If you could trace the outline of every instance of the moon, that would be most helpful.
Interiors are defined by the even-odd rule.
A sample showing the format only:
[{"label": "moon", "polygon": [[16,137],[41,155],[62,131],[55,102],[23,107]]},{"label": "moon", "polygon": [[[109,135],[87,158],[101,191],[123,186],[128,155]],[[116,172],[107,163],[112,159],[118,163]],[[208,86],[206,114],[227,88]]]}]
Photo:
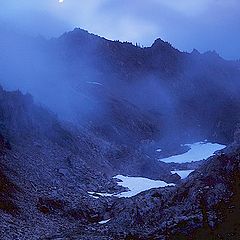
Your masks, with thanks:
[{"label": "moon", "polygon": [[65,1],[63,0],[58,0],[59,3],[63,3]]}]

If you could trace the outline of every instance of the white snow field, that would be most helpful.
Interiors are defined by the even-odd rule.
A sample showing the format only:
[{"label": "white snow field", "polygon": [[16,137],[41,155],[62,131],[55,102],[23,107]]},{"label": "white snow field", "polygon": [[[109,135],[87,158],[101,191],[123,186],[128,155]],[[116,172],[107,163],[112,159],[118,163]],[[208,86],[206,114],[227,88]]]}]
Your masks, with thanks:
[{"label": "white snow field", "polygon": [[88,194],[92,196],[93,198],[98,199],[100,197],[108,197],[114,196],[118,197],[114,194],[104,193],[88,192]]},{"label": "white snow field", "polygon": [[193,172],[195,170],[174,170],[176,171],[171,171],[172,175],[173,174],[177,173],[181,178],[182,179],[183,179],[187,178],[189,174]]},{"label": "white snow field", "polygon": [[111,220],[112,219],[107,219],[109,220],[104,220],[97,223],[101,224],[105,224]]},{"label": "white snow field", "polygon": [[213,153],[226,147],[225,145],[217,144],[218,143],[200,142],[196,142],[198,143],[188,144],[183,145],[186,146],[190,147],[190,150],[187,152],[183,154],[179,155],[175,155],[167,158],[159,159],[157,160],[167,163],[184,163],[197,161],[206,159],[215,154]]},{"label": "white snow field", "polygon": [[[89,192],[87,193],[97,200],[100,197],[110,197],[112,196],[120,198],[129,198],[134,196],[142,192],[153,188],[157,188],[171,186],[176,186],[172,183],[169,184],[163,181],[157,180],[152,180],[147,178],[139,177],[131,177],[120,175],[118,175],[112,178],[119,179],[118,185],[128,188],[130,190],[125,192],[109,194],[110,193],[103,193]],[[214,154],[214,152],[222,149],[227,146],[215,143],[203,142],[198,142],[191,144],[187,144],[184,146],[189,146],[190,150],[184,154],[172,156],[168,158],[160,159],[158,160],[167,163],[172,163],[170,162],[179,163],[184,163],[206,159]],[[172,172],[171,170],[172,174],[176,173],[183,179],[187,177],[190,173],[195,170],[177,170]],[[161,148],[156,151],[161,151]]]},{"label": "white snow field", "polygon": [[101,193],[89,192],[88,193],[93,196],[91,197],[98,198],[101,196],[103,197],[114,196],[120,198],[129,198],[134,196],[142,192],[153,188],[157,188],[171,186],[175,186],[175,184],[171,183],[169,184],[163,181],[156,180],[152,180],[147,178],[139,177],[129,177],[121,175],[118,175],[113,178],[117,179],[122,180],[118,182],[118,185],[125,187],[129,189],[129,191],[116,194]]},{"label": "white snow field", "polygon": [[130,177],[119,175],[118,175],[113,178],[119,179],[123,182],[118,182],[118,185],[125,187],[126,187],[130,190],[127,192],[123,192],[117,195],[120,197],[132,197],[142,192],[153,188],[157,188],[171,186],[175,186],[175,184],[169,183],[171,184],[167,184],[166,182],[158,180],[152,180],[147,178],[139,177]]}]

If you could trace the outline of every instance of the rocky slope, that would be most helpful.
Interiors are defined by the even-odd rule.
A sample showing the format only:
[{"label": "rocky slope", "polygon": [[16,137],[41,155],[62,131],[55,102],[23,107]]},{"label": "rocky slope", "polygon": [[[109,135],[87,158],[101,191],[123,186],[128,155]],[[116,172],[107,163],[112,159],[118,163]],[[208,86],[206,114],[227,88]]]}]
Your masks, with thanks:
[{"label": "rocky slope", "polygon": [[[24,96],[19,92],[7,92],[1,89],[0,94],[1,147],[1,160],[0,164],[1,168],[1,192],[0,196],[1,202],[0,206],[1,214],[1,238],[4,239],[26,238],[35,239],[48,230],[47,225],[49,225],[49,231],[64,226],[64,222],[71,222],[71,219],[78,218],[80,222],[85,222],[94,221],[97,215],[96,209],[96,203],[92,202],[86,191],[91,190],[109,189],[116,190],[116,185],[101,169],[100,164],[104,165],[105,170],[110,169],[107,163],[101,160],[97,143],[92,141],[91,137],[72,128],[61,124],[53,114],[34,104],[32,99],[29,95]],[[80,205],[83,213],[76,213]],[[62,218],[54,217],[54,215],[62,216]],[[48,214],[52,214],[51,218]]]},{"label": "rocky slope", "polygon": [[227,61],[223,59],[214,51],[201,54],[196,50],[191,53],[181,52],[160,39],[156,40],[151,47],[142,48],[126,42],[110,41],[80,29],[76,29],[55,39],[47,40],[41,38],[33,39],[8,33],[3,34],[0,47],[2,52],[0,63],[3,69],[0,74],[2,81],[5,85],[31,92],[37,100],[45,104],[61,117],[79,124],[93,122],[93,126],[108,137],[109,142],[114,141],[116,134],[120,138],[133,142],[149,139],[165,142],[183,142],[206,138],[225,143],[232,142],[234,129],[239,120],[239,61]]},{"label": "rocky slope", "polygon": [[240,150],[239,145],[233,144],[226,149],[222,154],[208,159],[205,164],[192,174],[178,186],[168,188],[151,190],[140,194],[129,199],[123,199],[112,204],[109,217],[110,221],[103,225],[97,224],[91,225],[86,228],[78,228],[71,231],[64,232],[60,235],[49,239],[56,239],[60,236],[64,239],[85,239],[84,236],[88,235],[89,239],[140,239],[144,240],[156,239],[160,240],[169,239],[238,239],[240,235],[239,220],[238,216],[239,212],[239,187],[240,181],[239,176]]},{"label": "rocky slope", "polygon": [[[136,151],[129,146],[119,148],[120,145],[113,143],[109,145],[102,135],[95,134],[83,128],[76,128],[72,124],[60,121],[55,115],[44,108],[35,104],[30,95],[24,95],[19,91],[9,92],[0,88],[0,181],[0,203],[1,235],[2,239],[37,239],[41,236],[47,236],[55,232],[60,232],[70,227],[74,228],[79,225],[84,225],[100,221],[109,211],[109,207],[115,200],[114,198],[98,200],[89,195],[87,191],[106,192],[117,192],[122,190],[111,177],[119,173],[146,174],[168,181],[173,181],[179,179],[172,175],[164,164],[153,163],[140,150]],[[124,166],[127,162],[131,156],[133,165]],[[119,159],[123,160],[122,164],[118,164]]]},{"label": "rocky slope", "polygon": [[[173,136],[177,136],[181,139],[203,138],[204,137],[228,143],[232,141],[234,128],[239,120],[238,107],[239,97],[237,89],[239,89],[239,62],[223,60],[215,51],[201,54],[195,50],[191,53],[181,52],[160,39],[156,40],[151,47],[141,48],[128,43],[107,40],[94,35],[80,29],[75,29],[74,31],[64,34],[60,38],[51,40],[47,45],[47,49],[52,52],[52,57],[58,59],[60,63],[66,66],[64,73],[69,76],[68,82],[72,83],[74,87],[79,86],[78,91],[84,91],[83,83],[94,81],[102,84],[101,91],[101,99],[109,98],[108,92],[117,99],[124,99],[139,107],[147,115],[153,114],[155,122],[158,128],[154,128],[158,139],[169,138],[173,141]],[[105,119],[105,115],[101,114],[100,119]],[[226,115],[232,116],[228,119]]]},{"label": "rocky slope", "polygon": [[[29,94],[24,95],[19,91],[9,92],[0,88],[0,236],[4,239],[178,239],[202,239],[208,237],[223,239],[239,237],[237,215],[239,211],[237,203],[239,199],[239,131],[235,131],[235,142],[224,153],[210,159],[196,171],[186,181],[178,182],[180,177],[171,174],[169,166],[156,161],[156,149],[163,145],[170,151],[165,155],[185,150],[178,146],[183,143],[206,139],[226,143],[232,142],[235,129],[239,120],[239,62],[224,60],[214,52],[200,54],[196,50],[191,53],[181,52],[158,38],[151,47],[143,48],[127,43],[106,40],[80,29],[76,29],[57,38],[49,40],[40,38],[34,39],[6,32],[0,40],[0,75],[1,83],[8,88],[31,92],[38,103],[37,105]],[[180,183],[175,187],[150,190],[128,199],[119,199],[112,197],[95,199],[87,191],[106,192],[117,192],[122,190],[111,177],[118,174],[137,176],[145,176],[166,181]],[[99,221],[112,219],[105,224],[99,225]],[[230,225],[228,219],[234,219],[234,223]]]}]

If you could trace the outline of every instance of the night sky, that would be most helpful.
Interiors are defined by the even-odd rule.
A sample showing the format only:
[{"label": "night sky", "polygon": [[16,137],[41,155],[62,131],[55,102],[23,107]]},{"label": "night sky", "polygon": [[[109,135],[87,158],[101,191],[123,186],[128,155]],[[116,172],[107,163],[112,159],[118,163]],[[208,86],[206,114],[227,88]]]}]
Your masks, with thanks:
[{"label": "night sky", "polygon": [[80,27],[98,35],[114,40],[129,41],[146,46],[150,46],[156,38],[160,37],[182,51],[191,51],[195,48],[202,52],[209,50],[215,50],[223,57],[229,59],[240,59],[240,0],[64,0],[63,4],[56,0],[1,0],[0,16],[0,20],[3,25],[36,35],[40,34],[49,37],[61,35],[64,31],[69,31],[76,27]]}]

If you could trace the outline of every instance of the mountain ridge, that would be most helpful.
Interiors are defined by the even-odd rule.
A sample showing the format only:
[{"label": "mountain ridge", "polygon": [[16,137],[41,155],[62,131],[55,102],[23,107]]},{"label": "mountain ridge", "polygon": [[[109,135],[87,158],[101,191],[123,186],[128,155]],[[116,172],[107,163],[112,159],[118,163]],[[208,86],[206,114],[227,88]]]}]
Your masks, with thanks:
[{"label": "mountain ridge", "polygon": [[[22,36],[15,39],[7,35],[0,39],[0,75],[1,83],[11,89],[21,89],[17,91],[7,91],[0,87],[0,180],[0,214],[1,236],[5,239],[25,238],[36,239],[41,236],[45,239],[165,239],[194,234],[192,230],[208,230],[219,224],[220,218],[214,217],[222,212],[215,206],[229,200],[229,196],[234,193],[238,199],[237,180],[239,156],[239,132],[236,128],[240,121],[240,79],[238,62],[224,60],[215,52],[200,53],[195,50],[191,53],[181,52],[159,38],[150,47],[144,48],[128,43],[107,40],[82,30],[76,29],[52,40],[30,38]],[[218,152],[215,156],[196,164],[177,165],[178,168],[196,170],[185,180],[180,180],[180,176],[171,173],[175,165],[168,164],[158,161],[156,150],[162,148],[165,155],[179,154],[187,151],[183,144],[206,140],[231,145],[223,152]],[[112,177],[120,174],[134,177],[139,176],[177,184],[175,187],[149,190],[129,199],[119,199],[115,197],[101,197],[89,194],[89,192],[108,193],[118,193],[126,189],[120,187]],[[106,225],[98,223],[109,220]],[[230,207],[223,203],[224,209]],[[21,91],[31,93],[23,95]]]},{"label": "mountain ridge", "polygon": [[[218,54],[216,50],[212,49],[213,50],[207,50],[201,53],[196,49],[194,47],[191,52],[183,51],[179,50],[166,40],[164,40],[160,37],[156,38],[153,43],[149,46],[142,46],[129,41],[111,40],[107,38],[94,33],[88,31],[82,28],[78,27],[77,27],[72,30],[68,31],[67,31],[57,37],[48,38],[48,40],[55,40],[67,37],[72,35],[73,33],[76,37],[79,33],[79,36],[87,36],[99,39],[102,39],[110,43],[116,43],[130,45],[135,48],[148,49],[153,47],[162,46],[168,46],[182,53],[192,54],[193,53],[197,53],[197,55],[212,55],[210,54],[215,55],[220,57],[220,55]],[[224,59],[225,61],[234,62],[238,62],[238,59],[232,60],[228,60],[223,57],[220,58]]]}]

